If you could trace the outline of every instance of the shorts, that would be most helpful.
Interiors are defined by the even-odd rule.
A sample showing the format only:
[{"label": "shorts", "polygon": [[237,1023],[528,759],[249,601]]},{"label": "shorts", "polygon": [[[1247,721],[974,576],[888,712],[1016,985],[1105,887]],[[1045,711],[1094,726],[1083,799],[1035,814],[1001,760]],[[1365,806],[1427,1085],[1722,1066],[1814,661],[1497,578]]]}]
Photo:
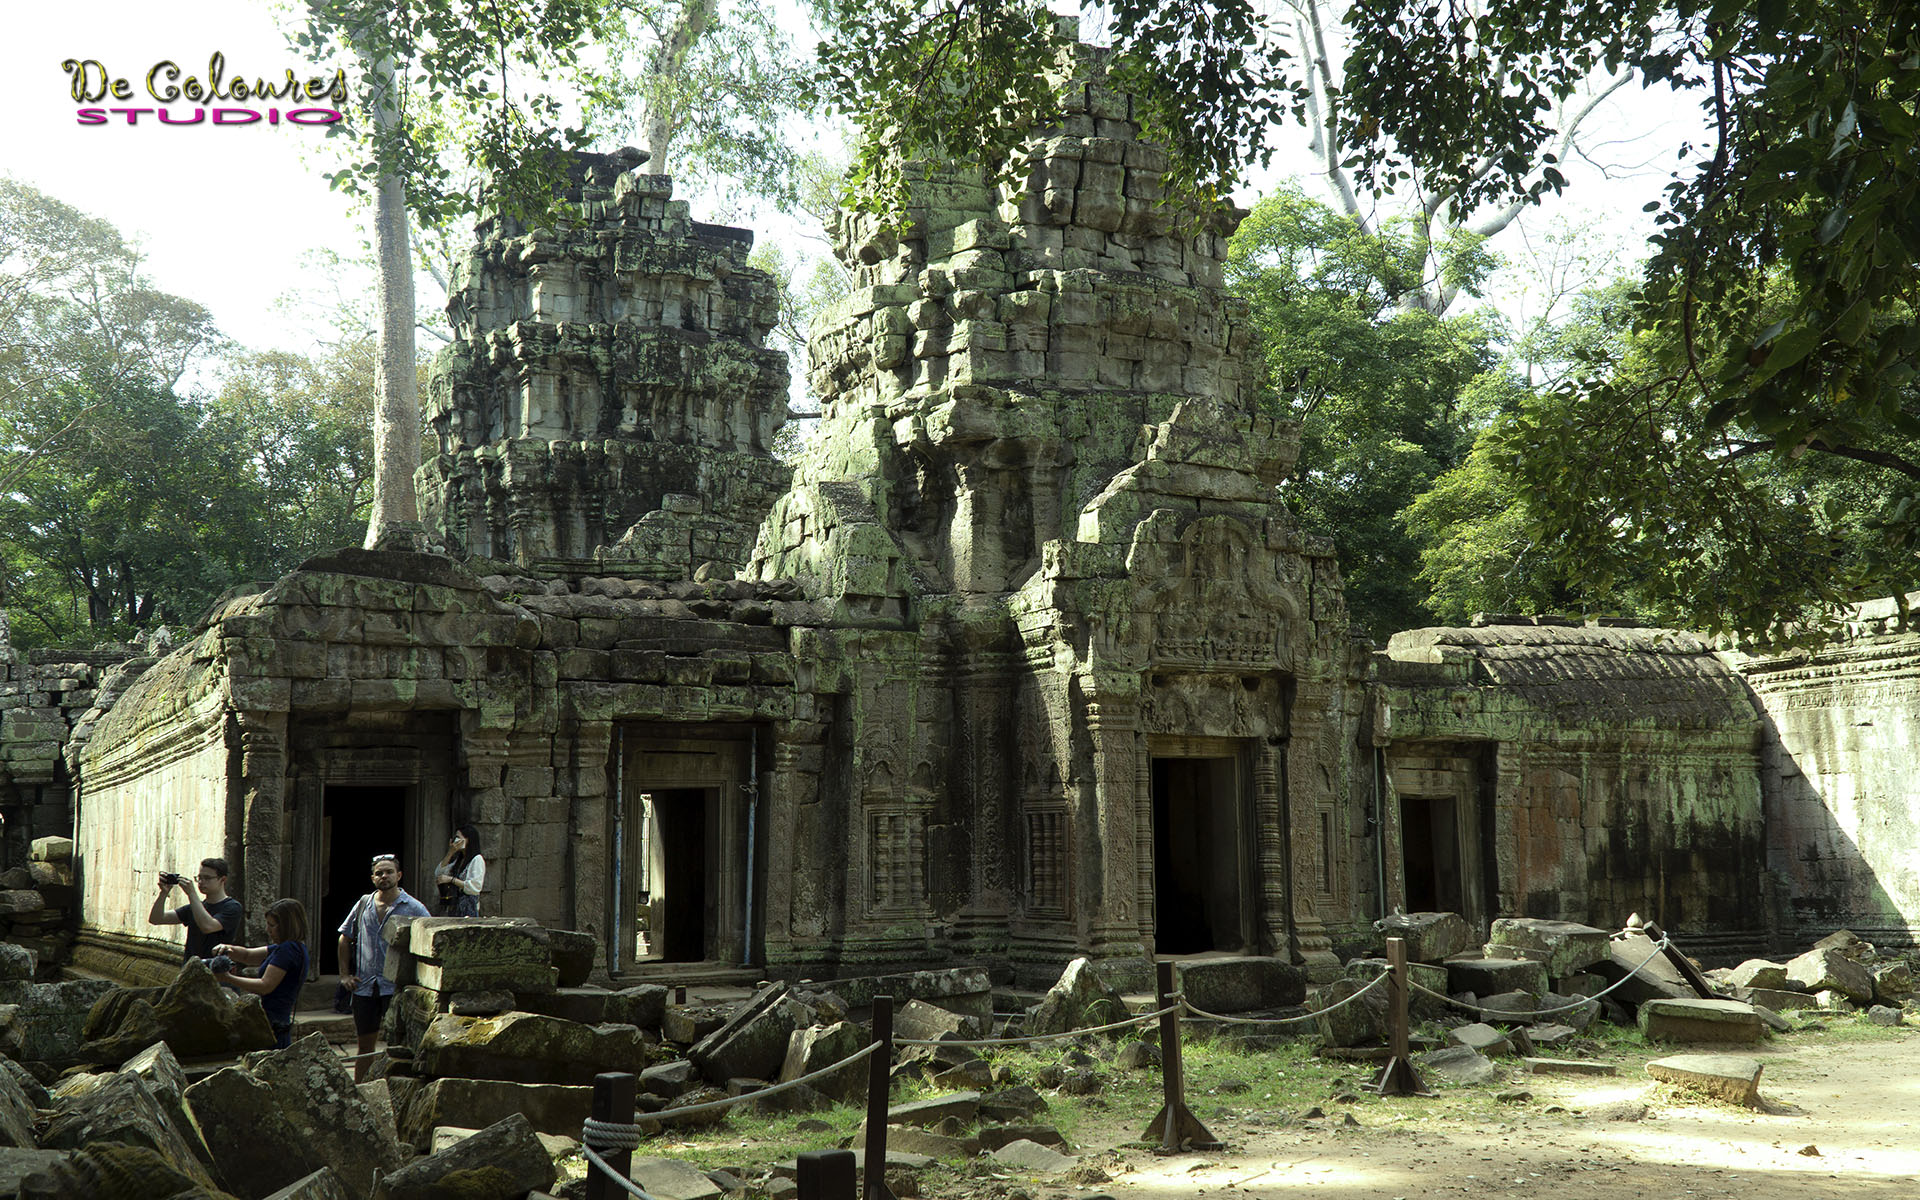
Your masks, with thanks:
[{"label": "shorts", "polygon": [[352,1010],[356,1032],[363,1036],[377,1033],[386,1012],[393,998],[392,994],[380,995],[367,995],[355,993],[352,998]]}]

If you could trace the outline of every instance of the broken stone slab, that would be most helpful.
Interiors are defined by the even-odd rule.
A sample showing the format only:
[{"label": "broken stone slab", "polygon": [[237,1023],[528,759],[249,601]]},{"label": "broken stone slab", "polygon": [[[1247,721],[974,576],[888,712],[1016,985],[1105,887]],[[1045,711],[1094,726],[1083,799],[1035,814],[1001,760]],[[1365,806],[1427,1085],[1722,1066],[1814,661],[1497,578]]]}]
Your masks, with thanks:
[{"label": "broken stone slab", "polygon": [[1479,1085],[1502,1079],[1503,1075],[1501,1068],[1491,1060],[1466,1046],[1454,1046],[1414,1056],[1414,1064],[1421,1073],[1430,1077],[1436,1075],[1457,1084],[1468,1085]]},{"label": "broken stone slab", "polygon": [[1733,1055],[1686,1054],[1657,1059],[1646,1063],[1646,1074],[1652,1078],[1744,1106],[1757,1107],[1759,1102],[1759,1081],[1764,1067],[1760,1059]]},{"label": "broken stone slab", "polygon": [[577,988],[559,988],[549,993],[531,993],[514,997],[514,1009],[591,1025],[609,1023],[638,1024],[630,1020],[615,1020],[607,1015],[613,994],[600,988],[581,987]]},{"label": "broken stone slab", "polygon": [[1506,1034],[1490,1025],[1477,1022],[1450,1030],[1448,1035],[1451,1040],[1489,1057],[1498,1057],[1513,1053],[1514,1047]]},{"label": "broken stone slab", "polygon": [[724,1026],[728,1018],[728,1010],[725,1006],[707,1005],[668,1005],[664,1011],[660,1028],[663,1037],[666,1041],[689,1046],[696,1044]]},{"label": "broken stone slab", "polygon": [[1501,958],[1482,958],[1478,959],[1454,959],[1447,962],[1449,992],[1472,992],[1482,997],[1517,991],[1536,998],[1548,993],[1547,971],[1542,963],[1524,959]]},{"label": "broken stone slab", "polygon": [[85,1060],[112,1065],[122,1063],[157,1041],[164,1041],[178,1057],[197,1058],[273,1048],[276,1041],[258,996],[225,989],[216,982],[202,959],[190,959],[180,967],[175,977],[164,989],[131,989],[108,993],[96,1001],[87,1015],[85,1029],[88,1039],[77,1052]]},{"label": "broken stone slab", "polygon": [[[887,1135],[888,1149],[924,1155],[934,1158],[969,1158],[980,1151],[981,1143],[979,1137],[948,1136],[915,1125],[890,1126]],[[866,1126],[864,1120],[856,1129],[853,1136],[853,1145],[865,1145]]]},{"label": "broken stone slab", "polygon": [[870,1009],[876,996],[890,995],[898,1007],[911,999],[923,1000],[954,1011],[983,1017],[991,1013],[991,980],[987,971],[977,968],[953,968],[940,970],[920,971],[833,981],[830,986],[833,992],[855,1011]]},{"label": "broken stone slab", "polygon": [[166,1197],[193,1200],[218,1195],[147,1146],[105,1141],[62,1154],[20,1179],[16,1200],[99,1200],[104,1197]]},{"label": "broken stone slab", "polygon": [[1699,999],[1698,993],[1655,943],[1640,932],[1610,938],[1608,958],[1593,964],[1593,971],[1606,978],[1609,984],[1621,984],[1608,996],[1617,1002],[1633,1006],[1657,998]]},{"label": "broken stone slab", "polygon": [[47,1088],[28,1069],[12,1058],[0,1058],[0,1072],[7,1074],[29,1099],[33,1108],[48,1108],[51,1104]]},{"label": "broken stone slab", "polygon": [[48,983],[17,981],[0,982],[0,1005],[17,1007],[8,1025],[18,1027],[19,1061],[44,1062],[65,1066],[75,1061],[82,1042],[88,1014],[97,999],[115,989],[113,982],[102,979],[83,979]]},{"label": "broken stone slab", "polygon": [[577,1137],[591,1111],[592,1088],[588,1086],[520,1083],[507,1081],[442,1078],[418,1084],[400,1104],[400,1140],[424,1151],[430,1147],[433,1128],[440,1125],[486,1126],[517,1112],[526,1115],[534,1131]]},{"label": "broken stone slab", "polygon": [[644,1029],[660,1030],[666,1014],[669,990],[663,985],[639,985],[607,994],[602,1019],[608,1022],[628,1024]]},{"label": "broken stone slab", "polygon": [[1010,1124],[1026,1120],[1049,1107],[1047,1100],[1029,1085],[1016,1085],[982,1095],[979,1100],[977,1112],[980,1120],[1004,1124]]},{"label": "broken stone slab", "polygon": [[418,918],[403,932],[418,985],[445,993],[471,991],[551,992],[557,988],[558,972],[553,968],[549,932],[525,920],[506,918]]},{"label": "broken stone slab", "polygon": [[629,1178],[657,1200],[717,1200],[726,1193],[703,1172],[686,1160],[660,1157],[634,1158],[629,1171]]},{"label": "broken stone slab", "polygon": [[50,836],[33,839],[30,845],[29,857],[31,861],[57,863],[70,863],[73,858],[74,843],[71,838],[62,836]]},{"label": "broken stone slab", "polygon": [[1485,1011],[1481,1015],[1484,1019],[1501,1021],[1513,1025],[1529,1024],[1548,1008],[1559,1008],[1565,1001],[1556,1002],[1549,995],[1540,996],[1521,990],[1512,990],[1482,997],[1477,1001],[1477,1006]]},{"label": "broken stone slab", "polygon": [[1797,991],[1735,986],[1728,988],[1731,998],[1779,1013],[1818,1007],[1814,996]]},{"label": "broken stone slab", "polygon": [[735,1077],[770,1079],[782,1068],[789,1040],[797,1024],[792,1006],[787,1003],[788,984],[778,981],[765,986],[730,1016],[723,1025],[693,1045],[687,1055],[708,1079],[718,1084]]},{"label": "broken stone slab", "polygon": [[1862,939],[1849,930],[1840,929],[1815,942],[1811,950],[1830,950],[1838,952],[1857,961],[1866,962],[1873,959],[1877,952],[1873,944]]},{"label": "broken stone slab", "polygon": [[1792,989],[1812,993],[1829,990],[1837,991],[1856,1003],[1871,1002],[1874,992],[1874,979],[1870,970],[1838,948],[1816,948],[1791,960],[1786,966],[1787,982]]},{"label": "broken stone slab", "polygon": [[356,1089],[369,1107],[379,1127],[391,1138],[398,1139],[398,1125],[393,1094],[393,1079],[385,1076],[356,1083]]},{"label": "broken stone slab", "polygon": [[0,1196],[16,1196],[28,1176],[48,1172],[57,1165],[65,1163],[69,1157],[68,1153],[60,1150],[36,1149],[29,1145],[25,1147],[0,1147]]},{"label": "broken stone slab", "polygon": [[1534,1025],[1529,1032],[1531,1040],[1536,1047],[1550,1048],[1568,1044],[1577,1037],[1578,1030],[1567,1024],[1555,1024]]},{"label": "broken stone slab", "polygon": [[38,1143],[45,1149],[77,1150],[102,1141],[147,1148],[160,1156],[169,1166],[194,1180],[198,1185],[211,1189],[215,1181],[201,1155],[182,1137],[165,1106],[142,1077],[127,1072],[108,1075],[97,1087],[60,1099]]},{"label": "broken stone slab", "polygon": [[1176,985],[1190,1005],[1205,1012],[1232,1014],[1298,1005],[1304,1001],[1309,976],[1304,969],[1278,958],[1261,956],[1204,959],[1176,964]]},{"label": "broken stone slab", "polygon": [[457,1017],[494,1017],[515,1010],[516,1001],[513,992],[497,991],[463,992],[454,993],[444,998],[446,1012]]},{"label": "broken stone slab", "polygon": [[323,1167],[309,1175],[268,1196],[264,1200],[360,1200],[349,1192],[339,1178],[330,1168]]},{"label": "broken stone slab", "polygon": [[1520,1063],[1526,1071],[1536,1074],[1551,1074],[1611,1076],[1618,1074],[1615,1064],[1586,1060],[1571,1060],[1529,1056],[1521,1058]]},{"label": "broken stone slab", "polygon": [[556,970],[558,988],[574,988],[585,984],[592,973],[598,954],[598,940],[592,935],[582,931],[549,929],[547,933],[551,961]]},{"label": "broken stone slab", "polygon": [[[1315,1028],[1326,1045],[1339,1047],[1363,1045],[1378,1040],[1386,1028],[1387,984],[1371,986],[1353,979],[1337,979],[1309,993],[1309,1004],[1316,1011]],[[1356,1000],[1351,998],[1364,990],[1366,994]]]},{"label": "broken stone slab", "polygon": [[186,1089],[186,1101],[227,1189],[242,1195],[265,1195],[329,1165],[356,1196],[369,1192],[376,1172],[392,1172],[402,1161],[402,1151],[354,1085],[352,1079],[321,1033],[296,1040],[288,1049],[250,1053],[236,1066],[222,1069]]},{"label": "broken stone slab", "polygon": [[8,942],[0,942],[0,981],[9,982],[30,981],[34,979],[37,966],[37,957],[31,949]]},{"label": "broken stone slab", "polygon": [[1027,1035],[1057,1034],[1109,1024],[1126,1018],[1128,1012],[1118,992],[1108,985],[1088,958],[1082,957],[1073,960],[1041,1001],[1028,1013],[1024,1028]]},{"label": "broken stone slab", "polygon": [[967,1091],[945,1095],[934,1096],[888,1108],[888,1123],[926,1127],[936,1125],[942,1120],[951,1116],[964,1123],[973,1121],[981,1107],[982,1096],[979,1092]]},{"label": "broken stone slab", "polygon": [[1740,987],[1771,990],[1789,990],[1787,971],[1785,965],[1762,959],[1747,959],[1727,972],[1724,982],[1729,987]]},{"label": "broken stone slab", "polygon": [[1873,998],[1878,1003],[1897,1007],[1915,992],[1911,969],[1903,961],[1873,967]]},{"label": "broken stone slab", "polygon": [[1903,1024],[1904,1020],[1902,1010],[1889,1006],[1876,1004],[1867,1009],[1865,1014],[1866,1020],[1870,1023],[1881,1026],[1897,1026]]},{"label": "broken stone slab", "polygon": [[590,1085],[597,1074],[610,1071],[640,1073],[647,1061],[647,1048],[640,1042],[638,1029],[629,1025],[590,1026],[532,1013],[511,1012],[495,1017],[466,1017],[450,1014],[434,1019],[421,1041],[415,1057],[428,1075],[506,1080],[515,1082]]},{"label": "broken stone slab", "polygon": [[35,1100],[11,1073],[0,1073],[0,1111],[0,1147],[29,1149],[35,1147],[34,1124],[37,1106]]},{"label": "broken stone slab", "polygon": [[124,1063],[120,1073],[141,1077],[145,1081],[168,1120],[182,1141],[210,1171],[214,1166],[210,1153],[186,1103],[187,1075],[166,1043],[156,1043]]},{"label": "broken stone slab", "polygon": [[1496,919],[1492,924],[1486,949],[1487,958],[1521,958],[1542,962],[1549,977],[1558,978],[1580,972],[1607,956],[1608,932],[1587,925],[1564,921],[1510,917]]},{"label": "broken stone slab", "polygon": [[[1419,1019],[1430,1019],[1444,1014],[1449,1009],[1442,997],[1447,994],[1447,971],[1444,966],[1420,962],[1408,962],[1408,977],[1413,986],[1409,992],[1409,1013]],[[1345,972],[1347,977],[1363,983],[1370,982],[1389,968],[1385,958],[1354,958],[1347,962]]]},{"label": "broken stone slab", "polygon": [[673,1061],[646,1068],[640,1073],[639,1086],[642,1091],[669,1099],[673,1099],[703,1086],[699,1072],[689,1060],[678,1059]]},{"label": "broken stone slab", "polygon": [[[851,1023],[843,1021],[829,1026],[818,1026],[795,1030],[790,1036],[786,1054],[779,1072],[779,1082],[787,1082],[811,1074],[844,1060],[861,1049],[864,1041],[858,1028]],[[824,1094],[845,1100],[864,1095],[870,1074],[869,1063],[863,1060],[815,1081],[811,1086]]]},{"label": "broken stone slab", "polygon": [[937,1040],[944,1038],[972,1039],[981,1037],[984,1032],[979,1018],[955,1013],[918,999],[910,999],[894,1011],[894,1032],[897,1037],[913,1040]]},{"label": "broken stone slab", "polygon": [[373,1200],[441,1200],[457,1194],[461,1200],[517,1200],[531,1191],[548,1189],[556,1179],[555,1165],[524,1115],[515,1112],[439,1152],[415,1159],[382,1179],[373,1193]]},{"label": "broken stone slab", "polygon": [[1649,1041],[1757,1043],[1768,1037],[1768,1027],[1751,1005],[1732,1000],[1659,999],[1647,1001],[1640,1006],[1637,1020],[1642,1033]]},{"label": "broken stone slab", "polygon": [[1479,940],[1471,926],[1457,913],[1421,912],[1392,914],[1374,922],[1374,928],[1382,938],[1399,937],[1405,939],[1409,960],[1427,963],[1440,963],[1447,959],[1473,950]]},{"label": "broken stone slab", "polygon": [[992,1151],[990,1157],[1003,1167],[1038,1174],[1059,1174],[1069,1170],[1079,1162],[1078,1158],[1029,1140],[1017,1140]]},{"label": "broken stone slab", "polygon": [[1570,974],[1554,981],[1553,992],[1564,997],[1595,997],[1607,988],[1607,980],[1602,976],[1589,970]]},{"label": "broken stone slab", "polygon": [[1017,1125],[982,1125],[977,1136],[980,1147],[987,1150],[995,1150],[1022,1139],[1065,1151],[1069,1149],[1066,1139],[1057,1129],[1045,1126]]}]

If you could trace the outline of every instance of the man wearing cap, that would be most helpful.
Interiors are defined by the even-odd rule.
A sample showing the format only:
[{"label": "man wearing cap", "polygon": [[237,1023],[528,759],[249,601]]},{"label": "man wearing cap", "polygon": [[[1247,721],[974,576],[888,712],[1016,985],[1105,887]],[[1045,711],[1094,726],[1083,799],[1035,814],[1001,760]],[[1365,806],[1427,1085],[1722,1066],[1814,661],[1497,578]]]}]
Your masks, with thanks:
[{"label": "man wearing cap", "polygon": [[373,1053],[383,1019],[397,986],[384,976],[385,928],[390,920],[429,916],[427,908],[401,888],[401,867],[395,854],[374,855],[371,864],[373,891],[361,897],[339,927],[338,953],[343,985],[352,993],[352,1009],[357,1037],[356,1081],[365,1081],[369,1056]]}]

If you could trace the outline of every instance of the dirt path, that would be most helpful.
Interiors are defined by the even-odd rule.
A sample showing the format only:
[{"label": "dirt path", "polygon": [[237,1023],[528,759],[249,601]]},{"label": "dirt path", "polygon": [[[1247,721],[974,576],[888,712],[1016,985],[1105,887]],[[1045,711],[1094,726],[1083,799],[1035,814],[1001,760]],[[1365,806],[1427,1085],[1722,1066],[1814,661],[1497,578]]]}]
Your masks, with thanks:
[{"label": "dirt path", "polygon": [[[1095,1157],[1113,1178],[1096,1186],[1034,1187],[1033,1196],[1109,1194],[1117,1200],[1206,1196],[1223,1198],[1404,1198],[1467,1195],[1550,1195],[1559,1200],[1743,1197],[1749,1200],[1920,1195],[1920,1135],[1913,1132],[1920,1105],[1920,1029],[1895,1038],[1860,1041],[1803,1036],[1761,1048],[1763,1112],[1689,1100],[1644,1078],[1643,1065],[1653,1052],[1619,1060],[1619,1077],[1518,1076],[1533,1099],[1502,1108],[1496,1121],[1449,1114],[1445,1092],[1436,1100],[1325,1102],[1326,1119],[1305,1120],[1248,1109],[1211,1120],[1213,1133],[1229,1144],[1226,1151],[1162,1158],[1136,1150]],[[1642,1119],[1614,1119],[1644,1104]]]}]

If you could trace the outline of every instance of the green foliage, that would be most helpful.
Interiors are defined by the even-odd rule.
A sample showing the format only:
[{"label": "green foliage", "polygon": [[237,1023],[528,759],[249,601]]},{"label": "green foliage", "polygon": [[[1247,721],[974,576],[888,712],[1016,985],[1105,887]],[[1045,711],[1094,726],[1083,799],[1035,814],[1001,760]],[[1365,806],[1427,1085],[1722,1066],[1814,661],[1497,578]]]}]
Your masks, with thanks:
[{"label": "green foliage", "polygon": [[[1303,415],[1302,450],[1287,499],[1306,530],[1332,538],[1341,564],[1347,599],[1358,624],[1379,636],[1432,621],[1418,577],[1420,546],[1401,514],[1436,478],[1462,461],[1471,441],[1470,421],[1484,404],[1494,358],[1488,328],[1478,315],[1448,318],[1399,305],[1418,286],[1430,248],[1396,228],[1377,236],[1292,187],[1261,200],[1229,244],[1228,287],[1249,299],[1270,385]],[[1473,239],[1463,239],[1442,257],[1469,289],[1476,287],[1493,263]]]},{"label": "green foliage", "polygon": [[180,381],[203,373],[219,341],[204,308],[153,289],[139,272],[137,253],[110,227],[9,180],[0,182],[0,258],[13,282],[0,308],[0,385],[10,402],[0,406],[0,603],[10,610],[13,637],[24,646],[121,640],[156,622],[190,620],[213,598],[238,582],[278,574],[317,548],[351,541],[366,500],[370,371],[365,351],[316,364],[281,354],[240,360],[221,396],[210,401],[190,393]]}]

